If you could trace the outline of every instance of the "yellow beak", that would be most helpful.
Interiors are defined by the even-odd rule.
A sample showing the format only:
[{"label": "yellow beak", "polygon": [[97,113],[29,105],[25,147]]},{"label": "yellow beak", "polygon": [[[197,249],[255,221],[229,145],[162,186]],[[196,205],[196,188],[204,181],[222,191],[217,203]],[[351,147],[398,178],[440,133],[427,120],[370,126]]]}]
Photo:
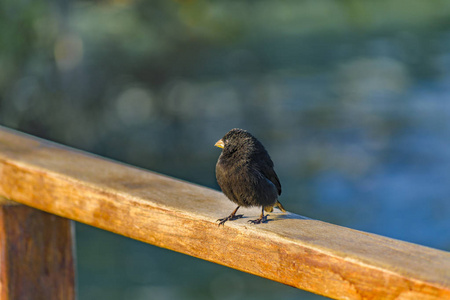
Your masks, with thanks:
[{"label": "yellow beak", "polygon": [[224,143],[222,139],[220,139],[220,140],[216,142],[214,146],[218,147],[223,149],[224,147]]}]

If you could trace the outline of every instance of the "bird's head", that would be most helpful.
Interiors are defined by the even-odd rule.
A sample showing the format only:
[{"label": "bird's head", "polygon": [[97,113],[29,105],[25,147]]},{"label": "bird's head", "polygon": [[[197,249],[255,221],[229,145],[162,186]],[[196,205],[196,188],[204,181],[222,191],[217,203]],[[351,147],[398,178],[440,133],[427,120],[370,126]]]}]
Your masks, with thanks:
[{"label": "bird's head", "polygon": [[240,149],[249,147],[250,148],[254,147],[258,141],[248,132],[246,130],[235,128],[226,133],[223,138],[216,142],[215,146],[223,149],[224,152],[232,153]]}]

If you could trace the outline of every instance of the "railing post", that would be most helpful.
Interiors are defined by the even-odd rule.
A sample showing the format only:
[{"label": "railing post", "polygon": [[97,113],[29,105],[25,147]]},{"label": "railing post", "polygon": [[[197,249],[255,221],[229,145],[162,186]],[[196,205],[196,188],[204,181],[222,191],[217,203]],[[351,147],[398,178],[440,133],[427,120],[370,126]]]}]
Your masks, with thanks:
[{"label": "railing post", "polygon": [[0,300],[33,299],[75,299],[75,278],[72,221],[13,202],[0,197]]}]

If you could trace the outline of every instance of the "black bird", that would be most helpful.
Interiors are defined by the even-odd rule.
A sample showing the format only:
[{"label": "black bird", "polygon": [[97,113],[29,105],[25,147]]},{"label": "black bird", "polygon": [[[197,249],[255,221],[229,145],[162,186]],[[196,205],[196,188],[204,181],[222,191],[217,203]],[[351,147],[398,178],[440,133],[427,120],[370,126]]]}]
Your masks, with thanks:
[{"label": "black bird", "polygon": [[235,215],[240,206],[246,207],[255,206],[259,206],[263,208],[259,219],[248,221],[256,225],[267,220],[263,211],[272,212],[274,207],[278,207],[282,212],[286,211],[278,200],[278,196],[281,195],[281,185],[277,175],[273,168],[273,162],[264,147],[255,137],[245,130],[236,128],[231,130],[221,139],[214,145],[223,149],[216,165],[216,175],[217,181],[223,192],[229,199],[238,205],[236,209],[227,217],[218,219],[219,225],[223,225],[226,221],[238,219],[243,215]]}]

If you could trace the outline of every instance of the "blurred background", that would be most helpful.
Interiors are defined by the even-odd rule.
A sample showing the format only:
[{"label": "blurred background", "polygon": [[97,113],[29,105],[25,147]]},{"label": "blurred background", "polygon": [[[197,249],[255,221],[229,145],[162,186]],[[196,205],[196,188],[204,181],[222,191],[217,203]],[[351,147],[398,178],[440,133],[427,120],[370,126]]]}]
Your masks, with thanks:
[{"label": "blurred background", "polygon": [[[178,1],[166,0],[148,1],[120,0],[88,1],[66,0],[55,1],[3,0],[0,4],[0,124],[83,150],[217,189],[214,170],[220,151],[212,145],[234,126],[247,129],[262,141],[271,155],[283,187],[282,203],[290,211],[332,223],[449,251],[450,245],[450,2],[409,0],[381,1],[360,0],[256,1]],[[80,299],[323,299],[318,296],[260,278],[82,225],[77,223],[78,281]]]}]

